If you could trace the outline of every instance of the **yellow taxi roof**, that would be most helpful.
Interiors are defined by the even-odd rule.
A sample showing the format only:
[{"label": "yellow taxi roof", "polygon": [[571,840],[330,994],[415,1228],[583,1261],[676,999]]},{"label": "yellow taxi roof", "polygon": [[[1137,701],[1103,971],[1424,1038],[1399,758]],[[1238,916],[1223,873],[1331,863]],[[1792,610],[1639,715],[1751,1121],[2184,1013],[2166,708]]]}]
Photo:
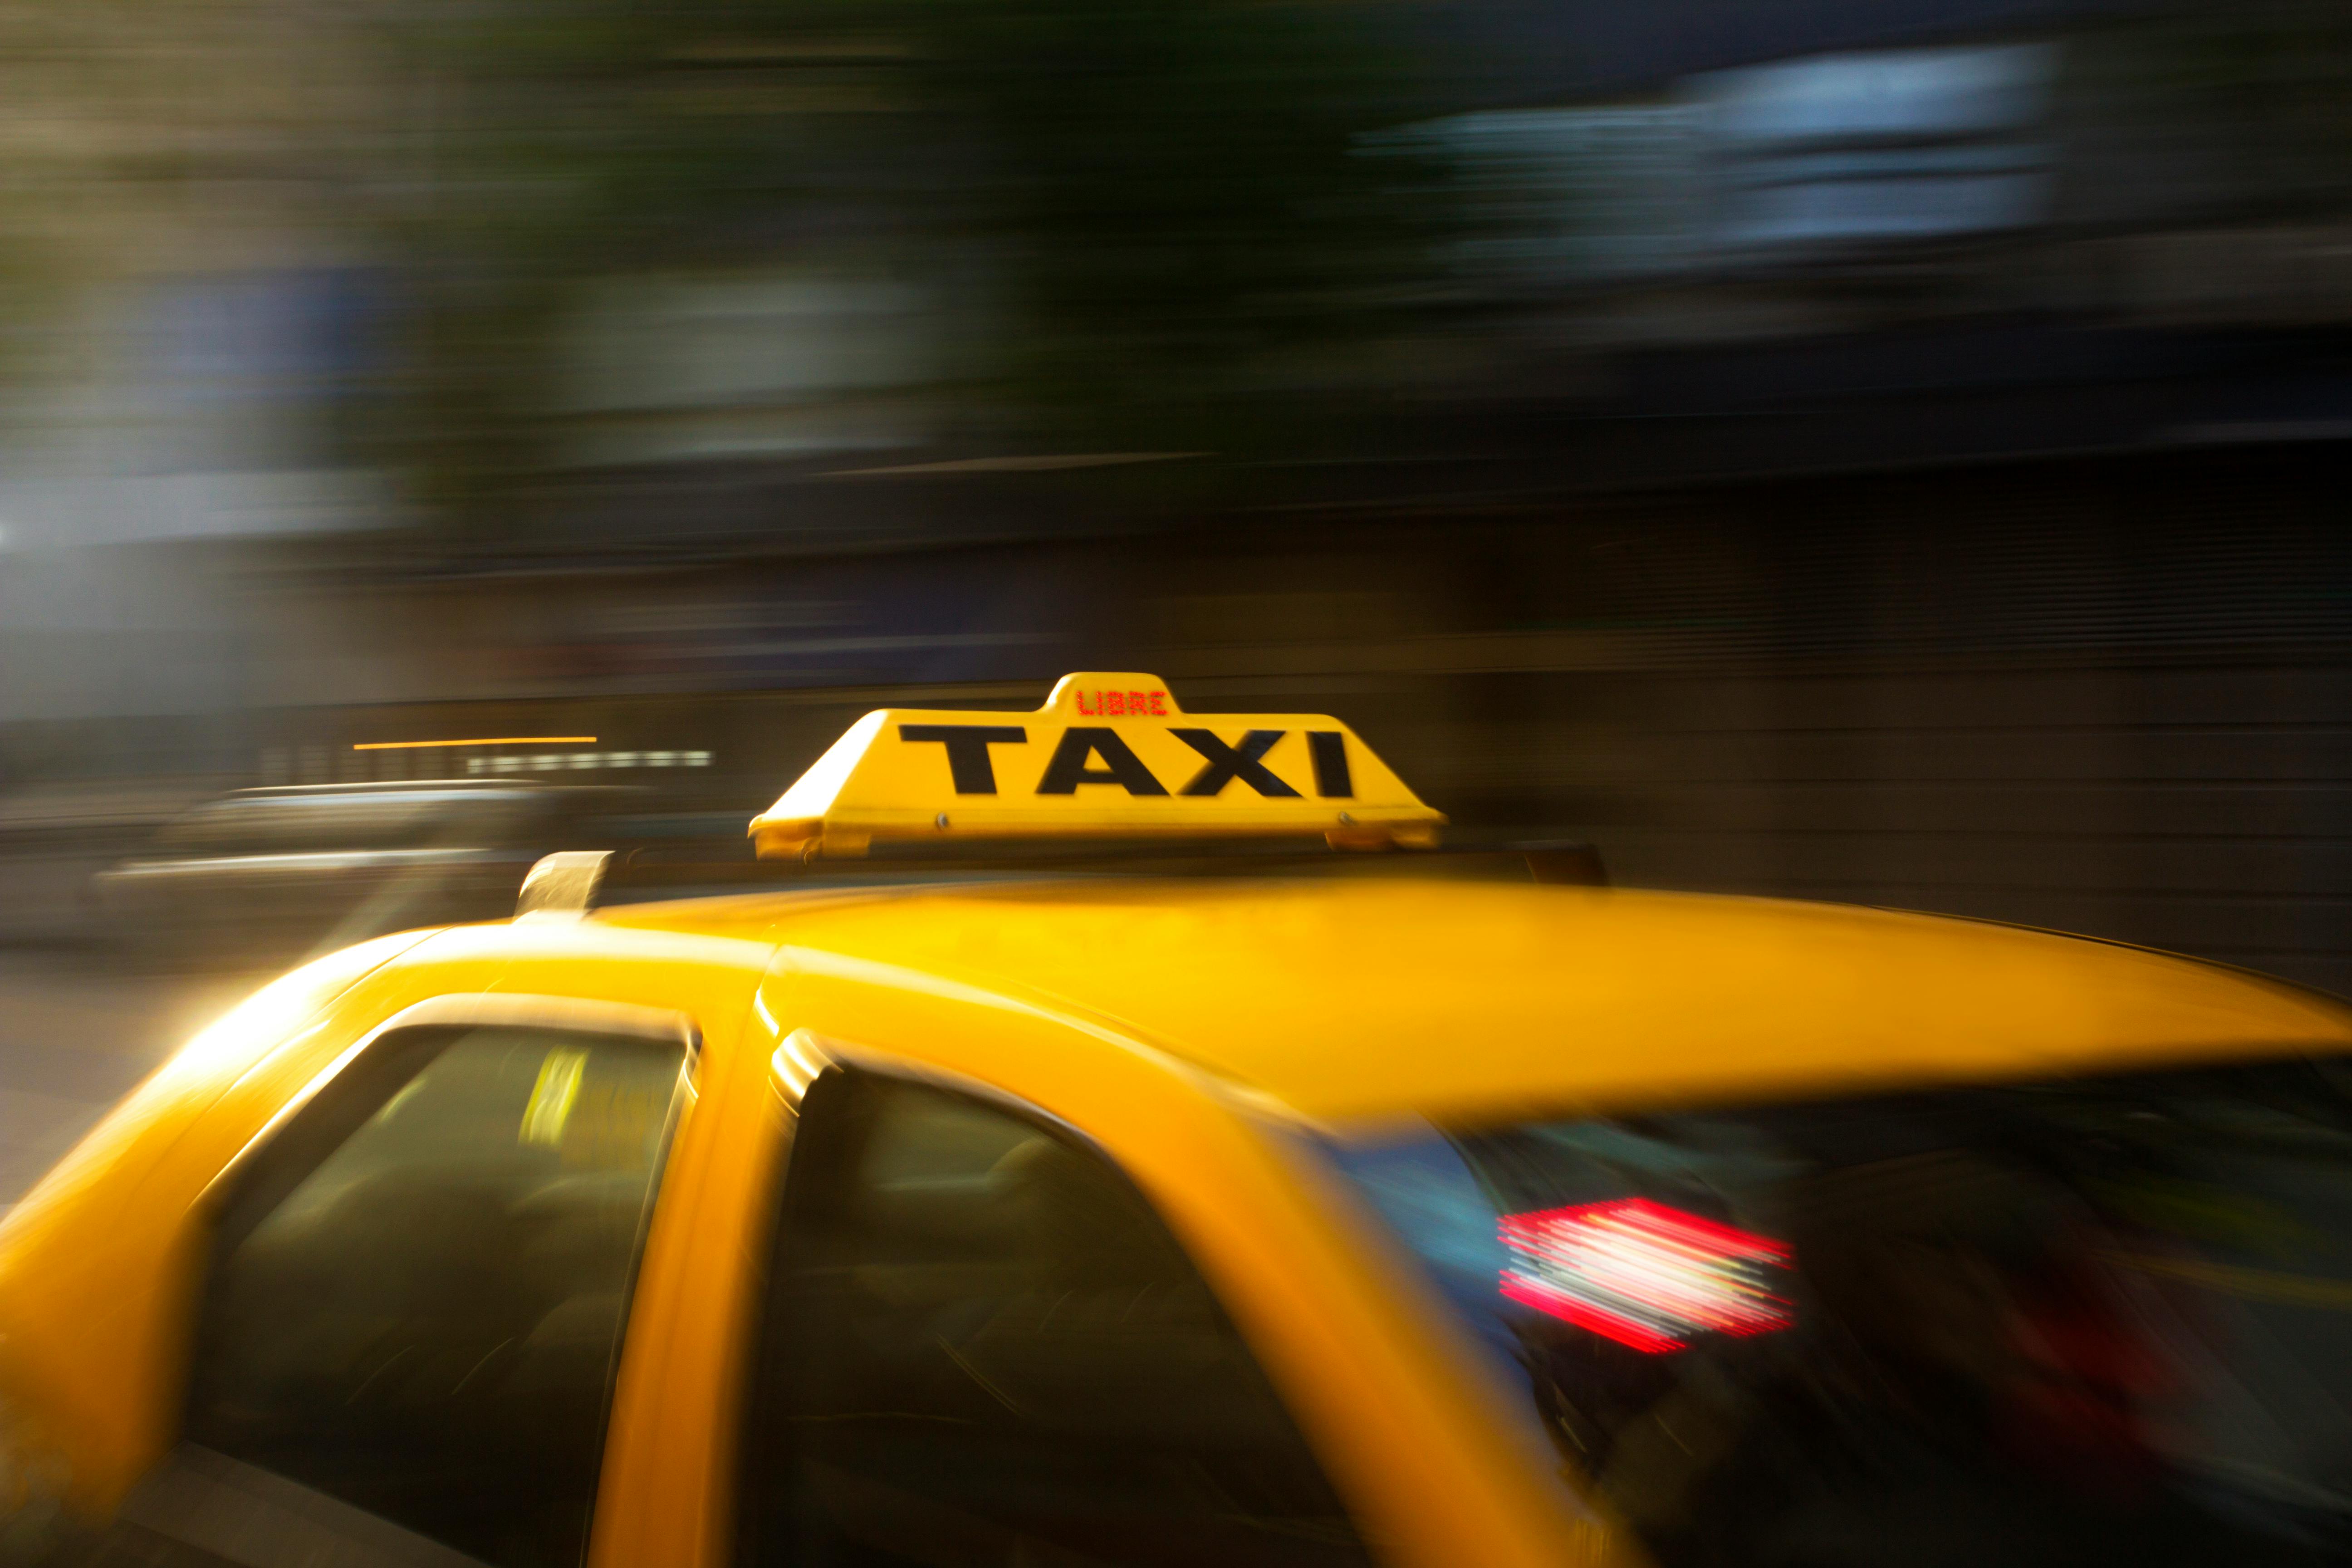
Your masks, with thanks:
[{"label": "yellow taxi roof", "polygon": [[2147,951],[1990,924],[1851,907],[1742,898],[1376,879],[1282,881],[1213,879],[1020,882],[827,894],[769,895],[605,910],[601,921],[769,940],[961,982],[1075,1010],[1323,1120],[1623,1108],[2073,1071],[2284,1047],[2352,1049],[2352,1008],[2280,982]]}]

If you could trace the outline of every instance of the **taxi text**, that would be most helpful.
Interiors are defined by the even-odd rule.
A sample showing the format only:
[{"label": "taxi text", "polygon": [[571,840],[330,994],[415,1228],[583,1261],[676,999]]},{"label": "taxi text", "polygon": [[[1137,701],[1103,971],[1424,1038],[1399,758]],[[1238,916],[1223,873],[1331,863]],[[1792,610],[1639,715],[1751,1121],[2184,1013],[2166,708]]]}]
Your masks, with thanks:
[{"label": "taxi text", "polygon": [[[1084,785],[1116,785],[1132,796],[1167,796],[1171,793],[1116,730],[1106,726],[1072,726],[1063,731],[1034,791],[1040,795],[1072,795]],[[1254,728],[1231,743],[1204,728],[1170,728],[1165,732],[1201,755],[1204,763],[1175,794],[1190,797],[1216,796],[1236,780],[1265,798],[1299,798],[1300,791],[1268,767],[1263,759],[1288,731]],[[898,737],[908,744],[939,744],[944,749],[954,790],[960,795],[998,795],[992,747],[1029,744],[1027,729],[1015,725],[901,723]],[[1345,732],[1336,731],[1304,731],[1317,796],[1328,799],[1354,798]],[[1127,699],[1164,698],[1164,692],[1124,694]],[[1120,698],[1120,692],[1096,693],[1098,700]]]}]

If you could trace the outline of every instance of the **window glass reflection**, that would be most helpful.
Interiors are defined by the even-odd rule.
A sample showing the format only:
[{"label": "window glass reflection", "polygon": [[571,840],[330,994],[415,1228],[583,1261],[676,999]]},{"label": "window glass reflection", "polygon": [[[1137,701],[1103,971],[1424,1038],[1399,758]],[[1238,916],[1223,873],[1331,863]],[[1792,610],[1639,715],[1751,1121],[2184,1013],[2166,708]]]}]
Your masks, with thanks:
[{"label": "window glass reflection", "polygon": [[2333,1562],[2352,1548],[2352,1102],[2341,1066],[2287,1063],[1619,1121],[1534,1121],[1337,1147],[1338,1161],[1422,1263],[1529,1415],[1667,1564]]},{"label": "window glass reflection", "polygon": [[576,1563],[584,1542],[625,1300],[680,1079],[679,1050],[629,1039],[520,1028],[481,1028],[455,1038],[310,1172],[215,1264],[188,1424],[192,1440],[322,1490],[505,1568]]}]

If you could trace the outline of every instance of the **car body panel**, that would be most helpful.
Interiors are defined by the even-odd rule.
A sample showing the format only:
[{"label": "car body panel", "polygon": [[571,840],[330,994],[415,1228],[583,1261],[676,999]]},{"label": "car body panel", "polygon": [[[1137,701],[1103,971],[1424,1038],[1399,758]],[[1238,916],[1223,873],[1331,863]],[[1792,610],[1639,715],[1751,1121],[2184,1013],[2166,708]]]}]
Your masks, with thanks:
[{"label": "car body panel", "polygon": [[67,1496],[79,1512],[103,1515],[165,1450],[176,1419],[192,1297],[202,1264],[202,1197],[232,1160],[345,1051],[404,1010],[435,998],[502,993],[606,1001],[686,1013],[701,1027],[707,1058],[724,1063],[767,950],[697,935],[566,928],[558,934],[527,926],[467,929],[379,940],[294,972],[197,1037],[93,1132],[0,1226],[0,1384],[40,1410],[40,1442],[68,1460]]},{"label": "car body panel", "polygon": [[738,899],[611,910],[605,921],[747,933],[977,984],[1095,1019],[1317,1119],[1481,1115],[1526,1108],[1624,1107],[2049,1071],[2278,1045],[2352,1043],[2352,1013],[2331,998],[2250,973],[2121,945],[1933,916],[1778,900],[1598,889],[1369,879],[1249,882],[1109,879],[1012,883],[846,897]]},{"label": "car body panel", "polygon": [[[1476,1407],[1477,1369],[1435,1313],[1415,1309],[1415,1286],[1291,1142],[1300,1130],[1276,1108],[1146,1042],[1053,1005],[921,973],[786,945],[754,1013],[769,1030],[813,1034],[816,1049],[851,1062],[998,1091],[1062,1120],[1095,1142],[1150,1198],[1216,1289],[1370,1531],[1398,1564],[1555,1564],[1590,1556],[1593,1521],[1563,1518],[1544,1456],[1523,1448]],[[679,1292],[700,1331],[677,1333],[658,1380],[664,1397],[643,1425],[616,1423],[614,1465],[611,1511],[600,1518],[595,1564],[648,1561],[668,1542],[728,1540],[737,1391],[751,1334],[752,1268]],[[776,1152],[724,1161],[696,1224],[706,1271],[762,1254]],[[771,1109],[759,1134],[782,1144],[790,1072],[772,1075],[761,1098]]]},{"label": "car body panel", "polygon": [[622,908],[383,939],[296,971],[194,1039],[0,1225],[0,1387],[13,1399],[0,1438],[82,1515],[102,1517],[173,1442],[205,1236],[205,1191],[325,1069],[404,1010],[441,996],[552,997],[683,1013],[700,1034],[698,1095],[678,1127],[646,1246],[614,1392],[591,1563],[714,1564],[729,1555],[735,1434],[776,1178],[802,1079],[774,1053],[800,1030],[818,1052],[991,1088],[1070,1123],[1130,1174],[1194,1253],[1349,1498],[1398,1564],[1529,1563],[1605,1559],[1624,1541],[1601,1513],[1562,1509],[1549,1455],[1533,1451],[1478,1404],[1479,1374],[1406,1262],[1319,1170],[1305,1147],[1327,1125],[1523,1110],[1612,1109],[2047,1073],[2246,1053],[2352,1047],[2352,1009],[2278,982],[2130,948],[1933,917],[1738,899],[1433,882],[1221,879],[1037,881],[819,890]]}]

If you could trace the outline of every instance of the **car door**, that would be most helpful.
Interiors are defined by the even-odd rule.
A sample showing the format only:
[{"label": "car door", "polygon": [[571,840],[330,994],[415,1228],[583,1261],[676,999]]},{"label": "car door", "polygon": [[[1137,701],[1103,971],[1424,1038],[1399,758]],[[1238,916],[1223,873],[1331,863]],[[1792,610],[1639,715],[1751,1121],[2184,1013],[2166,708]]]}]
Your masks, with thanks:
[{"label": "car door", "polygon": [[1030,1563],[1157,1568],[1211,1562],[1243,1568],[1367,1568],[1374,1561],[1355,1521],[1216,1294],[1132,1182],[1087,1137],[1036,1107],[974,1085],[835,1061],[807,1087],[767,1264],[761,1326],[749,1392],[738,1563],[752,1568],[839,1561],[886,1568],[1007,1568]]},{"label": "car door", "polygon": [[773,1047],[761,1079],[727,1089],[730,1154],[699,1192],[692,1221],[707,1258],[730,1261],[672,1305],[697,1316],[643,1372],[650,1396],[627,1425],[624,1485],[599,1522],[594,1564],[837,1562],[877,1568],[1234,1563],[1536,1565],[1576,1559],[1587,1544],[1519,1453],[1486,1421],[1403,1310],[1298,1182],[1269,1107],[1253,1107],[1169,1057],[1044,1006],[912,972],[788,948],[753,1010]]},{"label": "car door", "polygon": [[[562,995],[510,990],[431,994],[394,1012],[318,1072],[211,1183],[198,1204],[201,1252],[177,1443],[127,1498],[89,1561],[104,1563],[485,1563],[496,1568],[573,1568],[583,1557],[599,1495],[605,1436],[638,1275],[704,1038],[688,993],[648,1006],[646,986],[604,985]],[[563,984],[565,966],[508,965],[506,982]],[[577,993],[636,990],[635,1002]]]}]

